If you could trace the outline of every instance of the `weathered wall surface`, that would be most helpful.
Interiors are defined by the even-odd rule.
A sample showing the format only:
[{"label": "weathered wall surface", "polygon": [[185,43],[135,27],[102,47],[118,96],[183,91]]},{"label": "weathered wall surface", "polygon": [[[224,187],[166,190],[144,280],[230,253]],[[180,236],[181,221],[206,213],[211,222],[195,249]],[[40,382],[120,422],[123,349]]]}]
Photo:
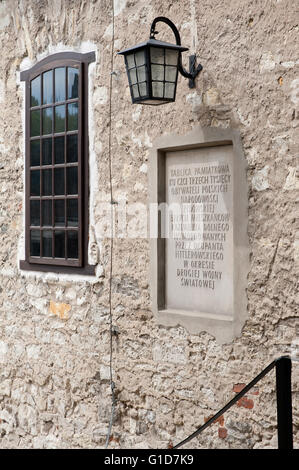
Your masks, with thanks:
[{"label": "weathered wall surface", "polygon": [[[164,133],[188,133],[196,126],[233,127],[240,131],[248,164],[250,263],[248,282],[248,319],[239,338],[232,343],[221,346],[207,332],[191,336],[183,327],[165,328],[157,325],[151,312],[149,285],[149,248],[147,239],[118,238],[114,240],[113,253],[112,307],[113,321],[120,333],[113,340],[113,377],[116,387],[117,404],[110,445],[115,448],[164,447],[185,437],[229,400],[242,385],[246,383],[274,358],[284,353],[295,352],[299,329],[296,305],[296,273],[298,269],[298,228],[296,224],[295,200],[298,189],[295,158],[298,151],[299,66],[295,1],[290,0],[246,1],[229,0],[139,1],[114,0],[114,18],[111,0],[7,0],[0,3],[0,228],[0,448],[104,447],[111,411],[109,304],[110,240],[101,238],[102,216],[100,208],[102,193],[109,194],[110,71],[113,59],[111,102],[111,150],[113,194],[115,200],[125,193],[129,202],[147,202],[148,151],[155,139]],[[94,238],[93,254],[98,260],[98,277],[91,280],[45,275],[27,275],[18,268],[23,235],[24,100],[19,71],[57,49],[81,50],[83,42],[96,47],[97,61],[90,92],[92,117],[91,146],[97,169],[91,208]],[[194,90],[189,90],[186,79],[180,78],[176,103],[156,108],[131,106],[122,57],[115,52],[148,38],[151,21],[161,15],[170,17],[180,30],[183,44],[197,52],[204,69]],[[192,443],[190,447],[223,448],[262,448],[276,445],[275,379],[272,372],[233,409]],[[294,426],[295,442],[299,447],[298,367],[295,362],[293,369]],[[160,37],[172,41],[172,32],[162,25]]]}]

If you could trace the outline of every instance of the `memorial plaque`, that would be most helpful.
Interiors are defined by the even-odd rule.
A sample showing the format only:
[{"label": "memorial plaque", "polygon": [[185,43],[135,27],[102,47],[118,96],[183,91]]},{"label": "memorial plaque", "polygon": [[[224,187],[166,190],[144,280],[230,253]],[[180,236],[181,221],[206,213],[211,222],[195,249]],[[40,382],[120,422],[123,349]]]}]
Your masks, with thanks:
[{"label": "memorial plaque", "polygon": [[204,331],[214,336],[219,343],[224,344],[242,334],[242,329],[248,315],[246,290],[249,267],[249,248],[247,231],[248,219],[248,193],[246,173],[246,162],[243,151],[241,137],[237,130],[196,127],[187,135],[164,135],[155,142],[150,154],[150,166],[149,179],[151,220],[154,220],[150,246],[151,269],[150,273],[152,308],[158,323],[168,327],[184,326],[192,335]]},{"label": "memorial plaque", "polygon": [[232,315],[233,311],[234,268],[233,251],[233,157],[232,146],[223,146],[172,152],[166,152],[165,183],[166,192],[167,216],[164,220],[166,244],[165,249],[165,307],[170,309],[221,315]]}]

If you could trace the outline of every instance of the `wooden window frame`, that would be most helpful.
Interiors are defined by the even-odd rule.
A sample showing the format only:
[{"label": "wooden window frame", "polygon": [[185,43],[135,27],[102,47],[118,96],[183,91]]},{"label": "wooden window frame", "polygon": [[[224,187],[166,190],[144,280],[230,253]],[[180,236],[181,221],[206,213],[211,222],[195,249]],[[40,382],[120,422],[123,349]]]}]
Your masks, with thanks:
[{"label": "wooden window frame", "polygon": [[[20,73],[20,80],[25,82],[25,260],[20,260],[20,268],[26,270],[48,272],[95,275],[95,266],[88,265],[89,212],[89,160],[88,155],[89,151],[88,128],[88,65],[95,61],[95,51],[83,54],[74,52],[62,52],[47,57],[29,69]],[[73,165],[65,160],[63,167],[74,166],[78,167],[78,221],[78,228],[68,227],[65,219],[65,226],[61,228],[66,233],[68,229],[78,231],[78,259],[34,257],[30,255],[30,202],[31,198],[30,191],[30,144],[31,140],[30,127],[31,105],[31,81],[40,75],[42,80],[42,73],[61,67],[74,67],[79,69],[79,88],[78,99],[72,100],[66,96],[63,102],[56,103],[53,95],[52,110],[59,104],[63,103],[67,109],[68,104],[73,101],[78,102],[78,160],[77,165]],[[63,135],[65,139],[65,150],[67,143],[67,136],[69,134],[65,123],[65,131],[57,136]],[[65,201],[72,198],[65,193],[55,198]],[[42,113],[43,109],[50,105],[41,103],[37,108]],[[52,164],[47,166],[53,172],[57,165],[52,159]],[[54,227],[52,223],[52,250],[54,250]],[[54,143],[54,112],[53,115],[53,127],[50,135]],[[48,199],[40,192],[39,201]],[[53,191],[49,197],[54,203],[55,197]],[[42,226],[40,221],[40,226],[35,229],[42,231]],[[37,169],[43,168],[42,161]],[[38,139],[42,140],[42,130]],[[64,173],[66,178],[66,169]]]}]

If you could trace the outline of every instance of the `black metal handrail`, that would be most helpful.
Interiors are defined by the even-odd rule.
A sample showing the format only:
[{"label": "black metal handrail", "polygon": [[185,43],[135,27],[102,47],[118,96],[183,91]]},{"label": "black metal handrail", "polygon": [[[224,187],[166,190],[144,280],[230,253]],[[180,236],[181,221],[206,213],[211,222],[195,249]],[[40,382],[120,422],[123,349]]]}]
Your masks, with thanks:
[{"label": "black metal handrail", "polygon": [[182,446],[200,434],[200,433],[214,422],[226,411],[233,405],[257,383],[275,367],[276,369],[276,390],[277,412],[278,449],[288,450],[293,449],[292,415],[291,373],[292,364],[290,356],[282,356],[272,362],[246,386],[231,400],[220,410],[204,424],[200,427],[188,437],[173,447],[174,450]]}]

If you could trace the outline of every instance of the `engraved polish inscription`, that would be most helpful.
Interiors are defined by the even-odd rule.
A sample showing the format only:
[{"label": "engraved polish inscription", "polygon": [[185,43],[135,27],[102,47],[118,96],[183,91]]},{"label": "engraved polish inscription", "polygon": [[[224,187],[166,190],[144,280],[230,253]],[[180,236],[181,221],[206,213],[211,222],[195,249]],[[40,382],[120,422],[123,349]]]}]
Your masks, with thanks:
[{"label": "engraved polish inscription", "polygon": [[233,315],[234,294],[233,289],[234,284],[233,209],[233,157],[231,145],[190,150],[171,152],[166,153],[166,196],[167,214],[164,225],[166,242],[165,251],[165,298],[166,308],[197,313],[224,315]]}]

